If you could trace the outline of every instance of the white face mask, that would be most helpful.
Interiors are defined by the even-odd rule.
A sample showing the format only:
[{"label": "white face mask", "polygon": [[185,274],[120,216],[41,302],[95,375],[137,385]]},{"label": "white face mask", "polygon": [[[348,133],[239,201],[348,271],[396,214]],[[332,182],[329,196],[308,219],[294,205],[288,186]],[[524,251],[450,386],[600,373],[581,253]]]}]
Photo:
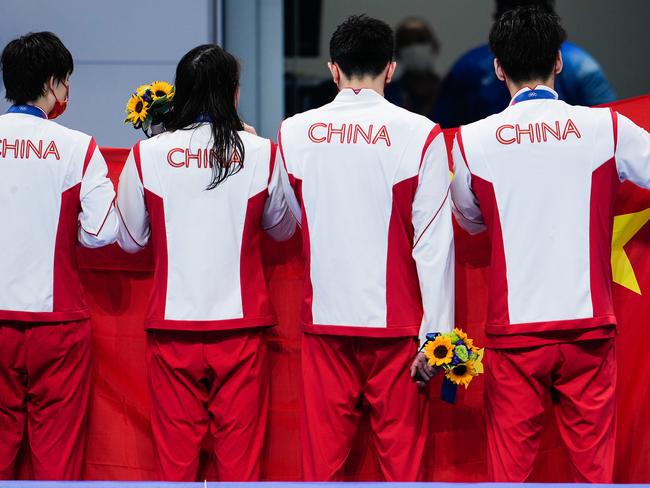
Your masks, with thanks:
[{"label": "white face mask", "polygon": [[417,44],[413,44],[403,48],[397,53],[398,67],[401,72],[409,71],[422,73],[424,72],[435,73],[435,62],[436,56],[434,53],[431,45],[427,43],[419,43]]}]

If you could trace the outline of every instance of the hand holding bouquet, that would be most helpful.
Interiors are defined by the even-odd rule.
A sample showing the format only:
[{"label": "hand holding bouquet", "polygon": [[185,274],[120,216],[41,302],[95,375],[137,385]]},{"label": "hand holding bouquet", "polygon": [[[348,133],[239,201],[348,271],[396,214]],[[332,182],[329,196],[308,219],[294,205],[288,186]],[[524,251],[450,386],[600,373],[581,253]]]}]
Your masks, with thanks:
[{"label": "hand holding bouquet", "polygon": [[484,372],[482,361],[485,349],[480,349],[474,345],[473,339],[469,338],[465,332],[459,329],[455,329],[451,332],[442,334],[427,334],[427,340],[421,350],[424,354],[430,366],[442,369],[447,380],[456,385],[464,385],[466,389],[474,377]]}]

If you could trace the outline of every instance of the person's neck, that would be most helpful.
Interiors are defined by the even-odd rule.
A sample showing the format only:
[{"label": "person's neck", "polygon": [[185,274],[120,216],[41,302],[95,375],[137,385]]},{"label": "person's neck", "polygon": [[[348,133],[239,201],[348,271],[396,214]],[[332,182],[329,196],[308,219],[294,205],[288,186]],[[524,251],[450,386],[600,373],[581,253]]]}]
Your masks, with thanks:
[{"label": "person's neck", "polygon": [[52,109],[52,105],[47,99],[45,96],[42,96],[37,99],[36,100],[27,102],[27,105],[35,106],[41,110],[46,114],[48,114]]},{"label": "person's neck", "polygon": [[535,89],[537,86],[542,85],[552,89],[554,89],[554,78],[553,76],[547,79],[542,79],[532,80],[524,82],[514,83],[507,79],[506,83],[511,96],[512,97],[521,90],[525,88]]},{"label": "person's neck", "polygon": [[355,90],[369,89],[374,91],[384,97],[384,78],[380,76],[376,78],[367,77],[361,78],[341,79],[339,85],[339,91],[347,88]]}]

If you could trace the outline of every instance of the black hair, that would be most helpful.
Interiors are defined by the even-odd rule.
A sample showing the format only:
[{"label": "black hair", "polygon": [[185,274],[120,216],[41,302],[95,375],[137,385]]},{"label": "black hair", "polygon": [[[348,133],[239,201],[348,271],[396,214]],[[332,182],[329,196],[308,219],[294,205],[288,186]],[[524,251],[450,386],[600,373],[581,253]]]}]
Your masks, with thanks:
[{"label": "black hair", "polygon": [[2,53],[0,61],[6,93],[6,99],[15,104],[24,104],[37,99],[44,95],[47,81],[52,77],[57,81],[62,82],[72,73],[74,68],[72,55],[57,36],[50,32],[39,32],[28,34],[13,40],[6,45]]},{"label": "black hair", "polygon": [[352,15],[339,25],[330,40],[330,58],[332,63],[336,63],[347,77],[362,77],[368,75],[375,77],[379,75],[394,58],[394,36],[391,27],[383,21],[363,15]]},{"label": "black hair", "polygon": [[555,0],[496,0],[496,10],[494,16],[495,20],[497,19],[507,11],[520,7],[537,6],[549,12],[554,13],[555,11]]},{"label": "black hair", "polygon": [[213,189],[229,177],[239,172],[244,165],[244,145],[238,131],[244,130],[244,126],[237,112],[235,99],[239,83],[239,64],[235,57],[217,45],[205,44],[190,50],[180,61],[177,67],[175,81],[175,93],[166,126],[168,130],[194,129],[207,119],[210,123],[214,144],[209,157],[212,170],[212,178],[206,189]]},{"label": "black hair", "polygon": [[536,7],[520,7],[503,14],[494,24],[491,30],[489,40],[490,48],[506,74],[513,82],[517,83],[548,78],[553,71],[559,50],[566,37],[566,33],[561,25],[559,17],[555,13]]}]

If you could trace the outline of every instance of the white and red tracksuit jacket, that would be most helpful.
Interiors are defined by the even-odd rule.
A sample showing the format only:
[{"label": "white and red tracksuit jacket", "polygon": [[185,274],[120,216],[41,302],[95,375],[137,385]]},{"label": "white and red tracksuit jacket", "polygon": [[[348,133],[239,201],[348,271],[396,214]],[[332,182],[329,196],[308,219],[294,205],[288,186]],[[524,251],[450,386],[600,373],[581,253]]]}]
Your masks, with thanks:
[{"label": "white and red tracksuit jacket", "polygon": [[155,257],[155,271],[153,289],[145,324],[146,329],[195,330],[223,330],[273,325],[276,321],[270,305],[264,277],[260,249],[261,232],[265,229],[276,239],[286,239],[294,233],[295,222],[288,211],[280,185],[280,172],[275,163],[276,147],[271,141],[240,131],[245,150],[243,168],[212,190],[205,190],[211,180],[210,153],[212,145],[210,124],[204,123],[197,128],[164,133],[135,145],[130,154],[120,177],[117,205],[122,224],[118,238],[119,245],[128,252],[137,252],[151,240]]},{"label": "white and red tracksuit jacket", "polygon": [[[452,188],[454,210],[459,223],[472,233],[488,230],[492,244],[487,327],[488,336],[493,347],[518,347],[570,340],[581,340],[613,336],[616,320],[612,302],[610,261],[615,198],[619,181],[628,180],[650,189],[650,135],[625,117],[608,108],[589,108],[569,105],[557,99],[557,93],[540,85],[537,89],[552,93],[552,99],[533,99],[512,104],[503,112],[459,129],[453,150],[455,176]],[[512,101],[529,90],[525,87]]]},{"label": "white and red tracksuit jacket", "polygon": [[87,247],[98,247],[115,242],[118,224],[113,204],[115,195],[112,183],[107,177],[107,166],[93,139],[88,135],[64,127],[46,118],[26,113],[8,113],[0,117],[0,229],[0,320],[24,322],[62,322],[85,319],[90,316],[76,268],[76,247],[78,242]]},{"label": "white and red tracksuit jacket", "polygon": [[419,336],[422,341],[429,332],[451,330],[454,322],[454,252],[449,187],[450,183],[448,161],[444,140],[439,127],[427,119],[391,104],[373,90],[343,89],[331,104],[291,117],[283,122],[279,135],[280,152],[293,190],[287,199],[294,215],[301,220],[306,268],[302,320],[304,331],[311,333],[376,337]]}]

